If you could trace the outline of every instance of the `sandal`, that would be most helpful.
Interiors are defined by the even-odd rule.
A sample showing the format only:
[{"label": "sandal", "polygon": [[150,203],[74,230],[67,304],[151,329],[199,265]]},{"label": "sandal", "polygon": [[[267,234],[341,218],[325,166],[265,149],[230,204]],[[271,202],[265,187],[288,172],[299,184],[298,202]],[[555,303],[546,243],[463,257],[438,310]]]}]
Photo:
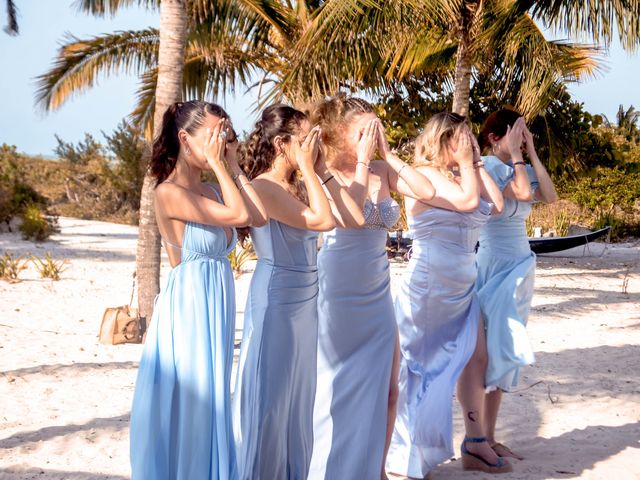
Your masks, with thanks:
[{"label": "sandal", "polygon": [[509,457],[514,458],[518,460],[524,460],[524,458],[518,454],[514,453],[510,448],[505,445],[501,443],[495,443],[490,446],[499,457]]},{"label": "sandal", "polygon": [[489,463],[482,457],[467,450],[466,445],[467,442],[474,443],[482,443],[487,441],[486,437],[481,437],[473,438],[465,437],[461,446],[461,454],[463,470],[481,471],[487,473],[492,473],[496,474],[512,472],[513,466],[501,457],[498,458],[498,462],[494,464]]}]

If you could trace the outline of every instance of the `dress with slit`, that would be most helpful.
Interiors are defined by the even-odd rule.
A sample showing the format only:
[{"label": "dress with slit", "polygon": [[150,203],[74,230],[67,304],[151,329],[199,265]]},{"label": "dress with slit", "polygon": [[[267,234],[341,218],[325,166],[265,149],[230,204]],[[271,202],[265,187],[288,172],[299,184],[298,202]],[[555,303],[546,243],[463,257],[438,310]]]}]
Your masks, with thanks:
[{"label": "dress with slit", "polygon": [[379,480],[382,467],[386,432],[390,377],[397,330],[390,286],[389,263],[386,250],[387,230],[395,225],[399,217],[399,205],[389,196],[376,204],[367,198],[364,208],[365,229],[347,229],[337,228],[325,234],[318,260],[320,291],[319,297],[318,382],[314,413],[314,447],[309,480],[357,479],[368,480]]},{"label": "dress with slit", "polygon": [[453,456],[452,399],[456,382],[475,349],[480,309],[475,287],[477,271],[475,263],[475,248],[481,226],[488,221],[493,206],[482,199],[479,208],[469,214],[437,208],[431,208],[408,218],[413,237],[412,255],[395,302],[396,318],[398,323],[401,354],[398,409],[387,464],[389,472],[423,479],[434,467]]}]

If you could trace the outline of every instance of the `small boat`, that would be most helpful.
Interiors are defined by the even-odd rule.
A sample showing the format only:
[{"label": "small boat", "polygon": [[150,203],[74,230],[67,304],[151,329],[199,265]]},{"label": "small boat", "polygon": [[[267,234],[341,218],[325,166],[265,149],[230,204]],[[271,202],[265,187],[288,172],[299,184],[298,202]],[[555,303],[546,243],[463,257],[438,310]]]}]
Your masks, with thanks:
[{"label": "small boat", "polygon": [[540,254],[558,252],[585,245],[595,240],[604,236],[610,232],[611,226],[606,227],[590,233],[578,235],[562,237],[529,238],[530,249],[535,253]]}]

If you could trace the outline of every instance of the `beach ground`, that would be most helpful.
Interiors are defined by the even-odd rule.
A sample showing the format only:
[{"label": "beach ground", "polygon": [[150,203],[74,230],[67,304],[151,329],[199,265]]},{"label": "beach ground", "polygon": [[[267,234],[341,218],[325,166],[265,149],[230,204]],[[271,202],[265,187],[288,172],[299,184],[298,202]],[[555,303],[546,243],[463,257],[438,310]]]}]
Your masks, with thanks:
[{"label": "beach ground", "polygon": [[[21,275],[22,281],[15,283],[0,281],[0,479],[32,479],[123,480],[129,478],[128,420],[141,345],[100,346],[96,337],[104,308],[129,302],[137,233],[136,227],[67,218],[60,218],[61,231],[42,245],[24,241],[16,234],[0,233],[0,253],[44,256],[45,252],[69,261],[60,281],[41,280],[32,264]],[[505,397],[499,423],[499,439],[527,458],[514,464],[514,473],[499,476],[503,480],[582,479],[640,480],[640,245],[636,244],[600,245],[562,257],[539,257],[533,308],[528,328],[538,363],[524,369],[520,386]],[[459,461],[454,460],[435,469],[433,479],[492,478],[486,474],[462,472]],[[250,272],[237,279],[238,326],[240,330]],[[454,402],[456,445],[462,440],[462,424],[458,404]],[[396,262],[392,266],[392,285],[396,290],[405,266]],[[164,259],[164,274],[169,269]]]}]

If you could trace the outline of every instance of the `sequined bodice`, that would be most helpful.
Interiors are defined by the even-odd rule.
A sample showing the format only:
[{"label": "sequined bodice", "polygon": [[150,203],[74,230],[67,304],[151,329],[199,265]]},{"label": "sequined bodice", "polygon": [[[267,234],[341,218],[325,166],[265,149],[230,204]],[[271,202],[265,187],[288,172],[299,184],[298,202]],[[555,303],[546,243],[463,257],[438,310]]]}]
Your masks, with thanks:
[{"label": "sequined bodice", "polygon": [[364,228],[379,230],[389,230],[396,224],[400,217],[400,208],[397,202],[392,197],[387,197],[377,203],[372,202],[370,199],[366,199],[363,210],[365,221]]}]

